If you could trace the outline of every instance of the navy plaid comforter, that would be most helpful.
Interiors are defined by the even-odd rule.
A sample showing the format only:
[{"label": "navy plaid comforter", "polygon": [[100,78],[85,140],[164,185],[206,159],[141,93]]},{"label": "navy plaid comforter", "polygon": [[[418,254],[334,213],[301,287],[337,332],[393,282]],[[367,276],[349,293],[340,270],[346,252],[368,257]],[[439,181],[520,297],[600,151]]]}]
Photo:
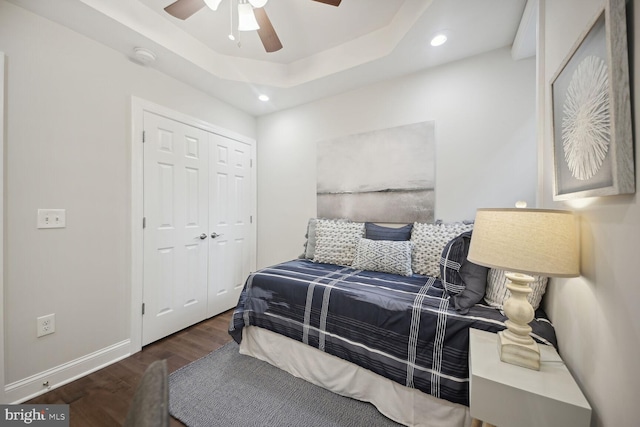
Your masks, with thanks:
[{"label": "navy plaid comforter", "polygon": [[[250,325],[261,327],[284,335],[356,364],[408,387],[416,388],[433,396],[468,406],[468,364],[469,328],[497,332],[505,328],[503,323],[506,318],[497,310],[488,306],[476,305],[464,316],[450,307],[449,298],[438,279],[415,275],[411,277],[365,271],[328,264],[318,264],[305,260],[293,260],[252,273],[247,279],[228,331],[239,344],[242,337],[241,328]],[[542,343],[556,346],[554,329],[542,311],[538,311],[532,325],[534,338]]]}]

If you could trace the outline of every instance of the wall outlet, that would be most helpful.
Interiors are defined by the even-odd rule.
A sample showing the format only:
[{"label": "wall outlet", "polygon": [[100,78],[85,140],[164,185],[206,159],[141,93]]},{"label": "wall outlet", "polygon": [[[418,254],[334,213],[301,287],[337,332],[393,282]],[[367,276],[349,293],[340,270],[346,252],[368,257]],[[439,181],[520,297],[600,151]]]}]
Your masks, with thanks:
[{"label": "wall outlet", "polygon": [[55,332],[55,313],[44,316],[38,317],[37,320],[37,337],[41,337]]},{"label": "wall outlet", "polygon": [[62,228],[66,227],[66,209],[38,209],[37,214],[37,228]]}]

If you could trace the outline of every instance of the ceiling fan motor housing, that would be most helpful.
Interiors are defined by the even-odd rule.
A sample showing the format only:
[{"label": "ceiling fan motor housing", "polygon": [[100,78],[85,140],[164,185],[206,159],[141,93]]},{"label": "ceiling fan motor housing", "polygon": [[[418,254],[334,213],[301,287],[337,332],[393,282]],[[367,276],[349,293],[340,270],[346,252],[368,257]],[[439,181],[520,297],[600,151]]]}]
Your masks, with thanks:
[{"label": "ceiling fan motor housing", "polygon": [[[274,52],[281,49],[282,45],[270,21],[264,8],[269,0],[239,0],[238,6],[239,24],[239,31],[244,31],[257,30],[264,47],[267,52]],[[222,0],[177,0],[163,9],[176,18],[184,20],[188,18],[201,9],[206,6],[213,10],[217,10]],[[334,6],[339,6],[342,0],[312,0],[314,1]]]}]

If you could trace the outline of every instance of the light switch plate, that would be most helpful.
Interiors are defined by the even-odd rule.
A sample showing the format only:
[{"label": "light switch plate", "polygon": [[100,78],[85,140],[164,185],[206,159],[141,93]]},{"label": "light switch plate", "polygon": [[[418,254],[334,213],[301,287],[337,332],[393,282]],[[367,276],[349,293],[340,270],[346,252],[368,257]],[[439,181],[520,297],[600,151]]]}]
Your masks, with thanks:
[{"label": "light switch plate", "polygon": [[62,228],[66,227],[66,209],[38,209],[37,218],[37,228]]}]

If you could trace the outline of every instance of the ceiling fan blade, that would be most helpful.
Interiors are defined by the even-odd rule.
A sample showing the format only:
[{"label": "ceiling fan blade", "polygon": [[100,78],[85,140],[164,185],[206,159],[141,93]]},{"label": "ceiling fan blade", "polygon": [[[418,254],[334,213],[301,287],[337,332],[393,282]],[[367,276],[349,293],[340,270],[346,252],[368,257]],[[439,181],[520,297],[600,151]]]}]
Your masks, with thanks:
[{"label": "ceiling fan blade", "polygon": [[330,5],[335,6],[339,6],[341,2],[341,0],[313,0],[315,1]]},{"label": "ceiling fan blade", "polygon": [[283,47],[277,35],[273,26],[264,9],[265,8],[255,8],[254,11],[255,16],[260,28],[257,31],[260,38],[267,53],[268,52],[274,52],[279,50]]},{"label": "ceiling fan blade", "polygon": [[188,18],[197,12],[205,6],[204,0],[178,0],[163,9],[171,15],[179,19],[184,20]]}]

